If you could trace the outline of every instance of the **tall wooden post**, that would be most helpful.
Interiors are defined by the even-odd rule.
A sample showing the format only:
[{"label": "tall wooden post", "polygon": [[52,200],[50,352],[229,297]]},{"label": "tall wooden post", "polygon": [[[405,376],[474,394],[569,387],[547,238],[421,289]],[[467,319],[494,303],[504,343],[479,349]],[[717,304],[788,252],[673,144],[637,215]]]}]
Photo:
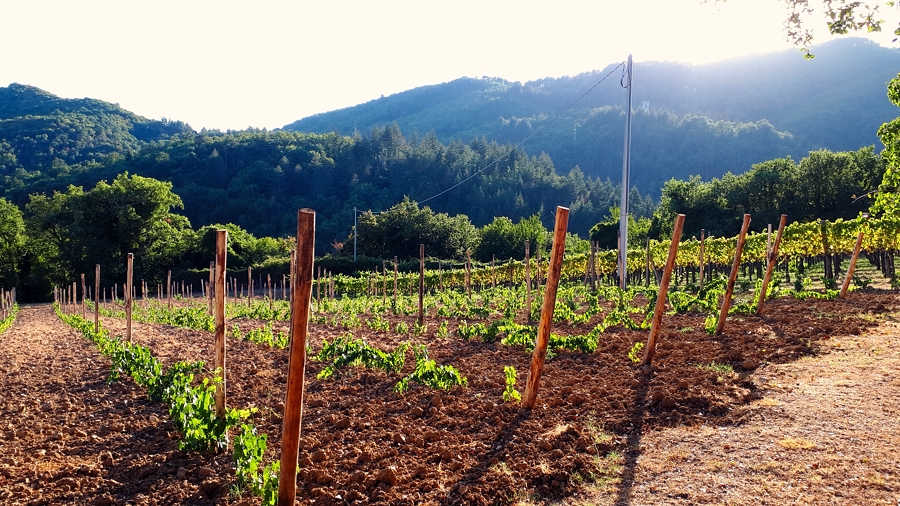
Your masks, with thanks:
[{"label": "tall wooden post", "polygon": [[298,213],[297,248],[298,254],[296,276],[292,277],[292,299],[291,342],[289,352],[289,359],[286,395],[284,404],[282,445],[278,497],[278,506],[293,506],[296,498],[296,478],[303,407],[304,381],[309,310],[312,289],[315,224],[315,212],[308,209],[301,209]]},{"label": "tall wooden post", "polygon": [[126,333],[125,337],[127,341],[132,342],[132,319],[133,301],[132,296],[133,274],[133,253],[127,253],[126,280],[126,286],[124,291],[125,301],[126,325]]},{"label": "tall wooden post", "polygon": [[700,281],[699,282],[699,288],[702,289],[704,284],[705,272],[705,259],[704,255],[705,241],[705,229],[701,229],[700,238],[699,268]]},{"label": "tall wooden post", "polygon": [[645,286],[649,286],[651,281],[651,244],[649,236],[646,240],[646,279]]},{"label": "tall wooden post", "polygon": [[81,275],[82,301],[82,318],[85,319],[86,317],[86,311],[87,289],[85,279],[85,275],[83,272]]},{"label": "tall wooden post", "polygon": [[248,287],[248,298],[247,300],[248,308],[252,306],[253,291],[252,284],[253,283],[252,276],[252,268],[248,266],[247,270],[248,282],[247,289]]},{"label": "tall wooden post", "polygon": [[523,400],[523,406],[528,409],[534,408],[536,401],[542,370],[546,356],[546,352],[550,334],[550,330],[562,265],[569,212],[569,208],[557,207],[556,218],[551,256],[548,271],[537,338]]},{"label": "tall wooden post", "polygon": [[467,294],[470,301],[472,297],[471,288],[471,257],[470,250],[467,249],[466,254],[467,257],[466,262],[466,270],[465,279]]},{"label": "tall wooden post", "polygon": [[854,249],[840,292],[840,298],[844,298],[847,294],[852,277],[855,271],[856,264],[861,248],[864,232],[860,230]]},{"label": "tall wooden post", "polygon": [[525,240],[525,269],[526,291],[526,315],[527,321],[531,322],[532,293],[531,288],[532,290],[530,258],[530,240]]},{"label": "tall wooden post", "polygon": [[823,252],[824,274],[825,279],[834,279],[834,273],[832,267],[829,242],[828,240],[827,227],[826,223],[824,219],[819,219]]},{"label": "tall wooden post", "polygon": [[221,382],[216,385],[215,400],[217,417],[221,419],[226,416],[226,387],[227,383],[226,366],[226,333],[225,310],[225,286],[227,251],[227,242],[228,234],[226,229],[218,229],[216,233],[216,252],[214,288],[215,300],[215,318],[214,369],[221,373]]},{"label": "tall wooden post", "polygon": [[496,255],[492,254],[491,268],[491,272],[492,288],[496,288],[496,276],[495,267]]},{"label": "tall wooden post", "polygon": [[767,268],[762,282],[759,296],[757,302],[756,315],[762,314],[767,288],[776,264],[778,251],[786,223],[787,218],[786,214],[782,214],[774,243],[770,251],[767,252]]},{"label": "tall wooden post", "polygon": [[741,258],[747,232],[751,219],[751,214],[744,214],[741,231],[738,237],[735,255],[723,300],[715,333],[719,334],[723,331],[730,306],[735,282],[739,272]]},{"label": "tall wooden post", "polygon": [[386,261],[383,261],[382,264],[382,305],[385,306],[387,298],[387,278]]},{"label": "tall wooden post", "polygon": [[172,309],[172,293],[171,270],[168,270],[167,276],[166,295],[167,301],[167,305],[168,309]]},{"label": "tall wooden post", "polygon": [[100,286],[100,265],[96,263],[95,268],[95,279],[94,302],[94,333],[97,334],[99,333],[99,308],[100,302],[99,298]]},{"label": "tall wooden post", "polygon": [[209,281],[207,287],[208,311],[211,316],[215,315],[214,311],[215,275],[215,260],[210,261],[209,277]]},{"label": "tall wooden post", "polygon": [[397,309],[398,287],[398,257],[394,255],[393,262],[393,271],[394,275],[393,282],[393,302],[394,312],[396,313]]},{"label": "tall wooden post", "polygon": [[424,279],[425,261],[424,248],[424,244],[420,244],[419,253],[420,257],[419,288],[418,292],[419,296],[419,311],[418,315],[419,325],[424,325],[424,285],[425,287]]},{"label": "tall wooden post", "polygon": [[596,283],[597,279],[596,274],[596,261],[597,243],[594,241],[590,241],[590,264],[589,268],[590,276],[590,285],[592,291],[596,291]]},{"label": "tall wooden post", "polygon": [[651,364],[655,354],[658,337],[661,329],[661,319],[664,312],[667,293],[673,270],[677,256],[685,215],[679,213],[676,218],[669,250],[659,287],[656,304],[654,310],[648,342],[645,348],[641,363],[643,365]]}]

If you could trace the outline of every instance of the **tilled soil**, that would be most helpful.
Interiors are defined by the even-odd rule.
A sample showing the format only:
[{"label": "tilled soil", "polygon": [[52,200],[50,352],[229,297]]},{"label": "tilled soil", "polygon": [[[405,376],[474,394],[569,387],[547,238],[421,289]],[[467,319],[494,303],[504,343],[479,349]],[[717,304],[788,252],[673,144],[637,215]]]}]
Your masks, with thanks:
[{"label": "tilled soil", "polygon": [[[646,332],[608,329],[594,354],[564,351],[546,362],[537,407],[529,412],[502,400],[505,365],[516,366],[522,390],[531,358],[522,348],[434,336],[442,318],[426,318],[429,331],[422,337],[356,328],[353,334],[382,349],[392,349],[402,341],[427,344],[431,358],[454,365],[468,380],[468,387],[441,393],[417,384],[403,396],[391,391],[401,376],[363,369],[339,370],[331,380],[315,379],[324,364],[308,362],[297,499],[303,504],[505,504],[519,501],[628,502],[636,487],[637,462],[651,436],[689,428],[725,428],[752,422],[766,393],[758,378],[781,364],[831,351],[834,340],[863,334],[900,303],[895,293],[857,293],[842,301],[800,301],[781,299],[767,303],[765,316],[732,316],[723,336],[706,335],[703,315],[666,316],[654,367],[640,369],[625,357],[635,342],[646,340]],[[55,317],[49,306],[24,307],[15,325],[0,337],[2,410],[8,422],[0,444],[0,499],[12,503],[82,503],[94,501],[119,504],[234,503],[240,499],[229,491],[235,475],[227,454],[186,454],[177,450],[177,437],[162,404],[152,402],[127,379],[107,386],[108,361],[89,343]],[[288,352],[228,338],[228,405],[260,408],[251,421],[269,437],[268,458],[278,458]],[[211,360],[213,334],[158,325],[135,324],[134,341],[150,346],[166,366],[180,360]],[[313,324],[309,337],[314,350],[347,330]],[[596,321],[580,327],[554,325],[554,334],[587,333]],[[115,333],[123,331],[123,321],[104,318],[104,325]],[[244,331],[263,322],[235,321]],[[412,326],[411,317],[390,317],[392,329],[401,318]],[[710,363],[731,365],[732,373]],[[413,370],[410,356],[403,374]]]}]

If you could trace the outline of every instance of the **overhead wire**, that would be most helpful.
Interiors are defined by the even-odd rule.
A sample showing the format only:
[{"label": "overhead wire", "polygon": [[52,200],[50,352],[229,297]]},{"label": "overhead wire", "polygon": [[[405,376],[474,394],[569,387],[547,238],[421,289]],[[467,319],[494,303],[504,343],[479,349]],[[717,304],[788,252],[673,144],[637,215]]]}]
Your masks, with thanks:
[{"label": "overhead wire", "polygon": [[505,153],[464,179],[450,187],[426,199],[417,202],[422,204],[440,196],[462,185],[488,169],[494,166],[512,153],[552,123],[586,96],[616,71],[620,68],[625,68],[625,62],[622,62],[605,75],[597,82],[580,96],[520,142],[511,148]]}]

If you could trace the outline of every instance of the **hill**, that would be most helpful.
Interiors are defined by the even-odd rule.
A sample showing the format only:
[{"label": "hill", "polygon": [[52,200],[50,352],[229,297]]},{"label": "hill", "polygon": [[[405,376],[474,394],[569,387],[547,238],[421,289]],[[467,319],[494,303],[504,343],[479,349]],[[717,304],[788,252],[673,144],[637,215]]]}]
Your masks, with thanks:
[{"label": "hill", "polygon": [[[861,39],[847,38],[817,46],[814,60],[804,60],[795,50],[742,57],[704,65],[663,62],[640,62],[635,65],[634,100],[637,109],[633,124],[633,183],[643,191],[655,192],[669,178],[687,179],[691,174],[709,178],[747,170],[751,164],[788,155],[798,159],[815,149],[852,150],[877,143],[876,128],[896,115],[885,95],[885,84],[900,68],[900,52]],[[519,143],[615,68],[611,66],[571,77],[541,79],[522,84],[497,78],[461,78],[452,82],[422,87],[348,108],[307,117],[285,126],[286,130],[323,133],[332,131],[348,135],[395,123],[405,135],[434,133],[444,143],[481,137],[503,143]],[[562,172],[577,166],[587,175],[620,180],[625,94],[619,84],[621,71],[617,70],[604,82],[523,146],[528,154],[548,153]]]},{"label": "hill", "polygon": [[109,159],[136,153],[151,142],[164,140],[178,134],[192,132],[190,126],[180,121],[152,120],[136,115],[114,104],[94,99],[64,99],[36,87],[14,83],[0,90],[0,175],[3,179],[5,190],[21,188],[36,180],[63,176],[68,173],[73,165],[98,165]]}]

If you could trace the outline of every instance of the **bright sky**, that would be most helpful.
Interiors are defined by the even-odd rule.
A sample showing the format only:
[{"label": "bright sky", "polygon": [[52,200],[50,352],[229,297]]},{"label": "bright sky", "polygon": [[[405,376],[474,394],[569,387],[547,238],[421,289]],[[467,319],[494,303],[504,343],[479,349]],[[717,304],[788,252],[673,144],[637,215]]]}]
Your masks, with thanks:
[{"label": "bright sky", "polygon": [[[115,103],[142,116],[186,121],[194,128],[277,128],[305,116],[350,106],[419,86],[484,75],[520,81],[577,74],[622,61],[632,52],[636,61],[665,60],[703,63],[740,55],[787,49],[781,24],[786,16],[783,0],[728,0],[725,4],[695,0],[643,0],[636,2],[601,0],[507,1],[477,0],[431,1],[415,0],[347,1],[277,0],[233,1],[157,0],[153,1],[91,0],[2,0],[0,7],[0,87],[13,82],[34,85],[66,98],[92,97]],[[877,41],[889,45],[898,12],[882,7],[889,22]],[[823,22],[814,27],[818,43],[829,40]]]}]

